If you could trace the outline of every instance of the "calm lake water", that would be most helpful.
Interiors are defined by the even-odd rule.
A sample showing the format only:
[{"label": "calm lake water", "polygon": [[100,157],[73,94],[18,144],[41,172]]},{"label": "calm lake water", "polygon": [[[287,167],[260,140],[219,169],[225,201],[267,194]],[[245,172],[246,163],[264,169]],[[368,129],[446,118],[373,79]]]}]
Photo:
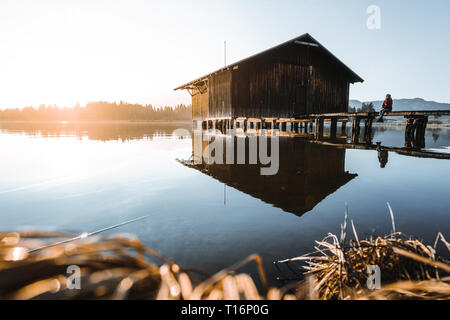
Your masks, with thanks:
[{"label": "calm lake water", "polygon": [[[386,201],[390,203],[394,211],[398,231],[417,236],[432,245],[438,232],[450,239],[450,160],[412,157],[390,151],[386,167],[381,169],[377,151],[345,149],[311,143],[303,138],[280,137],[280,170],[276,176],[260,177],[255,166],[219,166],[188,168],[175,159],[189,159],[194,145],[189,137],[181,138],[173,133],[177,128],[191,129],[190,123],[170,124],[72,124],[0,123],[1,164],[0,169],[0,230],[43,229],[70,231],[77,233],[92,231],[145,215],[150,218],[111,231],[107,234],[131,233],[139,237],[144,243],[184,266],[197,267],[209,272],[215,272],[257,252],[261,255],[272,283],[276,284],[277,273],[271,261],[297,256],[312,251],[315,240],[320,240],[329,232],[337,233],[343,220],[346,202],[360,237],[389,234],[392,228]],[[433,129],[426,132],[426,149],[436,152],[450,153],[450,129]],[[403,129],[375,127],[373,141],[381,141],[384,146],[404,147]]]}]

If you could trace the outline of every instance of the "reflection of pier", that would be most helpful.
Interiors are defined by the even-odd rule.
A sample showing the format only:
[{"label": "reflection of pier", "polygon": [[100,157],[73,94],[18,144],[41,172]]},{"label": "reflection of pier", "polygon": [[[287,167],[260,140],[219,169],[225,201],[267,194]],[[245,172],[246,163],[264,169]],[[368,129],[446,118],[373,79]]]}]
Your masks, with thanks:
[{"label": "reflection of pier", "polygon": [[[402,155],[423,158],[446,159],[450,159],[450,154],[446,153],[441,153],[421,150],[419,149],[394,147],[382,146],[381,148],[385,151],[391,152],[395,152]],[[344,149],[374,150],[377,150],[377,144],[366,144],[362,143],[358,144],[354,144],[343,142],[336,141],[316,140],[309,140],[309,142],[320,145],[329,146]]]},{"label": "reflection of pier", "polygon": [[[348,138],[344,133],[333,137],[329,134],[325,134],[319,139],[316,138],[314,134],[287,132],[280,132],[280,136],[298,137],[306,139],[309,143],[343,149],[373,150],[377,150],[377,144],[372,143],[372,141],[365,138],[354,141],[352,138],[351,142],[347,142]],[[409,156],[421,158],[450,159],[450,154],[424,150],[422,150],[418,147],[414,147],[413,145],[405,145],[404,147],[381,146],[382,149],[389,152],[394,152],[405,156]]]},{"label": "reflection of pier", "polygon": [[[329,123],[330,129],[329,138],[334,139],[339,137],[339,127],[341,132],[341,136],[346,134],[347,128],[347,123],[351,121],[352,125],[351,136],[351,141],[353,145],[358,145],[361,139],[367,144],[372,144],[372,130],[373,122],[379,114],[376,112],[362,112],[358,113],[344,113],[312,114],[294,118],[235,118],[213,119],[201,121],[194,121],[194,127],[199,128],[200,126],[204,129],[217,129],[223,131],[241,128],[244,132],[250,129],[260,130],[261,129],[279,129],[282,133],[286,132],[289,133],[314,135],[315,139],[324,139],[324,133],[325,123]],[[428,122],[428,116],[450,116],[450,110],[442,110],[438,111],[399,111],[386,113],[384,117],[397,117],[402,116],[406,119],[405,134],[405,148],[393,150],[392,151],[410,155],[418,155],[421,148],[425,148],[425,132]],[[361,133],[362,122],[364,130],[362,135]],[[424,156],[431,152],[423,152]],[[409,153],[406,149],[411,149]]]},{"label": "reflection of pier", "polygon": [[[311,210],[319,203],[329,195],[333,193],[358,175],[345,172],[345,150],[328,146],[312,144],[302,139],[293,139],[286,137],[279,137],[279,169],[277,174],[264,176],[260,172],[261,164],[208,164],[206,160],[197,164],[192,161],[180,161],[185,165],[200,171],[227,185],[281,209],[299,216]],[[249,160],[250,136],[240,135],[224,135],[235,140],[233,152],[236,154],[239,139],[245,144],[246,158]],[[203,150],[209,147],[203,141]],[[225,142],[224,148],[228,147]]]}]

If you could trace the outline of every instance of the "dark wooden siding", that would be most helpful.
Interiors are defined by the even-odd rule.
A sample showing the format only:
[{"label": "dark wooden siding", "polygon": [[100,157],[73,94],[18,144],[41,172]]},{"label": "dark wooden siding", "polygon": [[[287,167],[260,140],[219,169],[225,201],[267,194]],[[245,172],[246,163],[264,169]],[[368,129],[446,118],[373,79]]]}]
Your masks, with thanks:
[{"label": "dark wooden siding", "polygon": [[343,112],[348,110],[349,89],[350,77],[348,72],[325,53],[316,48],[293,44],[239,64],[237,68],[210,75],[208,83],[208,92],[193,97],[193,107],[194,119],[203,118],[254,117],[256,118],[269,117],[288,118],[313,113]]},{"label": "dark wooden siding", "polygon": [[209,94],[207,89],[206,87],[202,94],[200,91],[196,89],[193,91],[192,102],[192,106],[193,120],[198,120],[205,119],[209,117]]},{"label": "dark wooden siding", "polygon": [[220,73],[211,75],[209,79],[209,118],[219,118],[230,117],[231,115],[232,104],[231,95],[232,71],[228,70]]},{"label": "dark wooden siding", "polygon": [[326,56],[324,54],[318,53],[312,58],[314,65],[312,79],[312,98],[311,102],[312,108],[310,113],[348,112],[349,94],[349,89],[350,83],[348,79],[348,74],[341,69]]},{"label": "dark wooden siding", "polygon": [[309,89],[309,70],[306,66],[274,62],[276,63],[255,64],[244,66],[233,73],[233,116],[260,117],[290,117],[307,113],[307,96]]}]

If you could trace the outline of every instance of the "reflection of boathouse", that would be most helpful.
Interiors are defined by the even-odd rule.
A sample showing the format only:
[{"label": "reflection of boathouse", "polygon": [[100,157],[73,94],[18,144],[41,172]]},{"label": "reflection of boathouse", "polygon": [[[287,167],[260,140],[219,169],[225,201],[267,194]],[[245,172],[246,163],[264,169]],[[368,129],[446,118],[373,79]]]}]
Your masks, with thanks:
[{"label": "reflection of boathouse", "polygon": [[[301,215],[313,209],[317,204],[358,175],[345,172],[345,149],[339,149],[331,147],[312,144],[302,139],[297,138],[279,137],[279,169],[277,175],[267,176],[261,175],[260,169],[262,165],[236,164],[207,164],[203,160],[201,164],[188,164],[188,165],[234,188],[290,213]],[[236,152],[237,139],[245,139],[245,151],[248,160],[249,137],[234,137],[235,141],[234,146]],[[203,143],[203,148],[207,147],[207,143]]]}]

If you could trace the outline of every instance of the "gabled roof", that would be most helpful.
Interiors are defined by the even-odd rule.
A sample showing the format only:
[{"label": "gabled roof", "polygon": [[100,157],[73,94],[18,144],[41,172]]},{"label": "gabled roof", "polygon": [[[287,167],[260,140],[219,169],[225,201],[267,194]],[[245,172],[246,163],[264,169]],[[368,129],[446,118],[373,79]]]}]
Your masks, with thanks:
[{"label": "gabled roof", "polygon": [[176,88],[173,90],[187,89],[196,83],[205,81],[210,75],[222,72],[228,70],[232,69],[237,66],[250,60],[255,58],[266,54],[281,48],[295,43],[312,44],[316,44],[318,48],[324,52],[332,59],[342,67],[347,70],[351,77],[351,83],[360,82],[364,82],[364,80],[354,72],[334,55],[309,34],[305,32],[305,34],[295,38],[276,46],[241,60],[225,67],[217,70],[199,78]]}]

